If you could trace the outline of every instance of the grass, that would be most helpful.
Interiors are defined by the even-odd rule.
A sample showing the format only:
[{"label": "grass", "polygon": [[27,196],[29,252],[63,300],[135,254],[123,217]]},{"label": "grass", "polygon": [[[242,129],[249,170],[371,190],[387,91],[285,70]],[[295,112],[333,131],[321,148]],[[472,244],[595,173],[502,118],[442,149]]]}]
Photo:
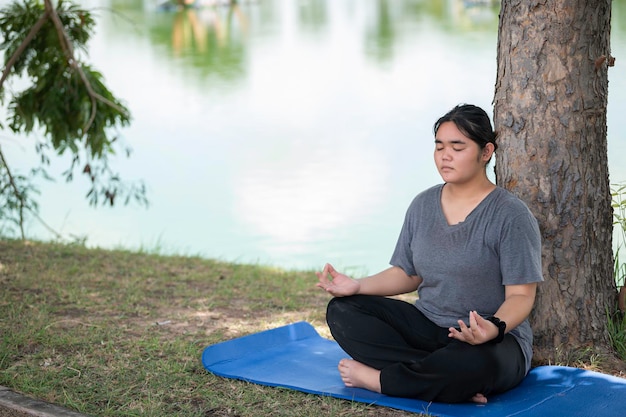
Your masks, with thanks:
[{"label": "grass", "polygon": [[[0,240],[0,384],[27,395],[94,416],[211,416],[215,417],[256,416],[351,416],[414,417],[411,413],[216,377],[205,370],[200,361],[202,350],[208,345],[301,320],[311,322],[322,336],[331,337],[324,322],[324,312],[329,296],[313,286],[316,280],[313,272],[287,271],[263,266],[234,264],[187,256],[165,256],[143,252],[97,250],[75,245]],[[573,354],[568,349],[557,350],[553,364],[579,367],[622,376],[625,362],[597,355],[593,348]],[[626,320],[623,315],[608,324],[614,346],[626,346]]]},{"label": "grass", "polygon": [[205,371],[200,362],[202,349],[211,344],[301,320],[311,322],[323,336],[329,337],[323,316],[328,296],[314,287],[315,278],[312,272],[284,271],[261,266],[232,264],[198,258],[88,249],[81,246],[13,241],[0,240],[0,384],[27,395],[94,416],[341,416],[352,415],[397,417],[415,414],[281,389],[265,387],[217,377]]},{"label": "grass", "polygon": [[608,325],[608,331],[611,343],[618,357],[625,361],[626,361],[626,314],[618,312],[609,316]]}]

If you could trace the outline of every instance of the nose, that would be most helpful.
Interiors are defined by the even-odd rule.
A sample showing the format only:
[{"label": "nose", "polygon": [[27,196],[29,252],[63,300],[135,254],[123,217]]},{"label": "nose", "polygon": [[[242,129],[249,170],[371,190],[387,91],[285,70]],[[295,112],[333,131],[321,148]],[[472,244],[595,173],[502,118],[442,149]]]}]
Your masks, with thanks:
[{"label": "nose", "polygon": [[447,161],[451,160],[451,152],[449,148],[448,147],[444,147],[441,151],[441,152],[440,156],[442,160]]}]

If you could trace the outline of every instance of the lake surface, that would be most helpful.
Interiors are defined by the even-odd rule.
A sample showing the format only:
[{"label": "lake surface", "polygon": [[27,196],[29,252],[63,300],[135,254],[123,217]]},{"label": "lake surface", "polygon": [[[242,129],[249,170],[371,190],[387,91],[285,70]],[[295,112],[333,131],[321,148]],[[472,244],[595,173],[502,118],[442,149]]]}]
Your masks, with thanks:
[{"label": "lake surface", "polygon": [[[491,113],[496,71],[498,8],[465,6],[462,1],[284,0],[260,0],[231,8],[222,6],[182,11],[159,11],[151,1],[82,1],[98,14],[97,32],[91,43],[89,61],[104,74],[108,86],[132,110],[132,125],[122,131],[122,139],[135,150],[130,159],[117,158],[115,165],[125,179],[144,179],[149,189],[150,207],[90,208],[84,196],[89,186],[81,180],[41,184],[40,215],[51,227],[66,236],[87,237],[87,246],[118,247],[203,256],[231,261],[258,263],[287,268],[321,268],[326,261],[355,275],[387,267],[407,206],[417,192],[441,181],[432,162],[432,122],[456,104],[465,102],[479,105]],[[626,117],[626,1],[613,1],[612,54],[618,58],[610,72],[608,123],[610,180],[626,181]],[[1,137],[2,146],[17,171],[34,165],[33,139]],[[29,236],[44,239],[54,238],[39,222],[31,221],[27,229]],[[67,160],[55,162],[49,171],[54,174],[65,170]]]}]

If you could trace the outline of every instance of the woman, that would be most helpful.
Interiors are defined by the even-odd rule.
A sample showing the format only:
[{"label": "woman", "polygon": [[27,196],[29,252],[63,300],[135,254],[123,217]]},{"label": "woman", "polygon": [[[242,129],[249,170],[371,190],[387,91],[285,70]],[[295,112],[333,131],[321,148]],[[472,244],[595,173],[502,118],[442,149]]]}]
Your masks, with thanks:
[{"label": "woman", "polygon": [[[451,403],[470,401],[486,404],[488,395],[506,391],[520,383],[530,368],[532,353],[532,333],[527,318],[534,304],[537,283],[542,281],[540,234],[536,220],[523,202],[489,180],[485,169],[496,148],[496,135],[484,110],[472,105],[458,105],[434,124],[435,142],[434,160],[444,183],[421,192],[410,205],[389,268],[377,274],[356,280],[340,273],[328,264],[318,274],[318,286],[334,296],[328,305],[327,322],[336,341],[353,359],[342,359],[338,367],[345,386],[363,388],[388,395]],[[420,298],[413,304],[386,297],[416,291]]]}]

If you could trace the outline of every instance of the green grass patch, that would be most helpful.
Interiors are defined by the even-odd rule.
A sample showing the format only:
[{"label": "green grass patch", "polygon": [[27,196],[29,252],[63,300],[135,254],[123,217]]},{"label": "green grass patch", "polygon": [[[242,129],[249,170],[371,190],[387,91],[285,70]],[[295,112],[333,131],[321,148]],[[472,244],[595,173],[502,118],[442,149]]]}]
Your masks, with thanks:
[{"label": "green grass patch", "polygon": [[626,361],[626,314],[619,312],[617,312],[611,315],[607,312],[609,318],[608,321],[608,331],[612,346],[615,350],[617,356],[622,360]]},{"label": "green grass patch", "polygon": [[301,320],[311,322],[323,336],[330,337],[323,318],[328,295],[316,288],[314,272],[286,271],[262,266],[233,264],[192,257],[87,249],[81,246],[0,240],[0,384],[27,395],[95,416],[353,416],[416,416],[410,413],[216,377],[204,370],[200,360],[203,348],[211,344]]}]

